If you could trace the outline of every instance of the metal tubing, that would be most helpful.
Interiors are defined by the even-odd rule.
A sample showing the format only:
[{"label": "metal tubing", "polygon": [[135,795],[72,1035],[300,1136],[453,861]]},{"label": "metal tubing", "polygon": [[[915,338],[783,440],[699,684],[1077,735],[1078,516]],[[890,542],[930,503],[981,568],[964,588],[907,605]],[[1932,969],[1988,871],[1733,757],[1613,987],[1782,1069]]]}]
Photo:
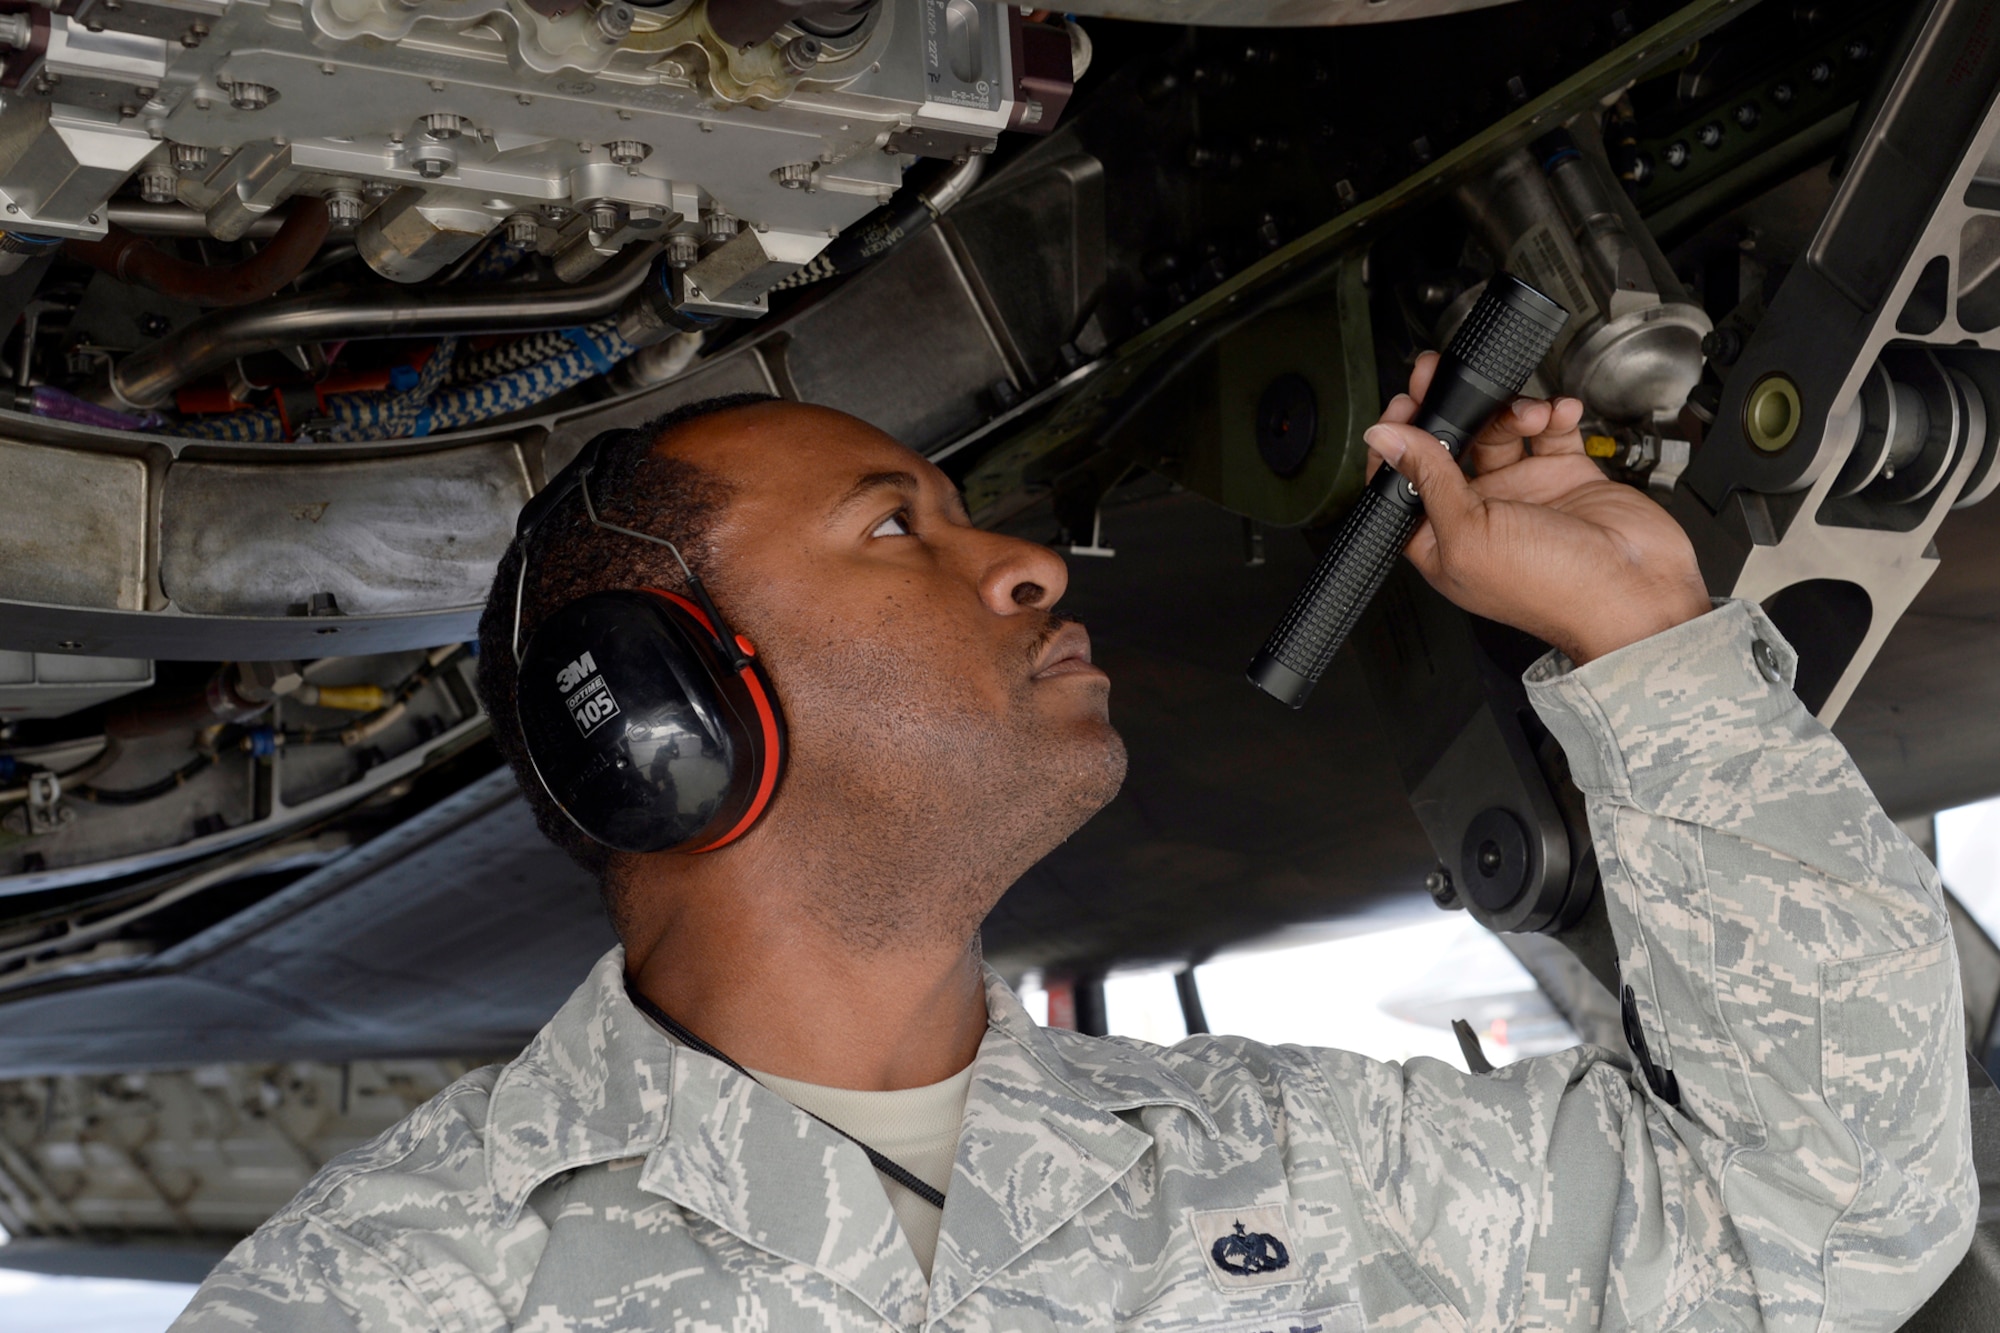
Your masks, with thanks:
[{"label": "metal tubing", "polygon": [[[210,235],[205,214],[180,204],[152,204],[133,199],[111,200],[103,209],[107,223],[139,235],[185,238],[206,238]],[[287,203],[277,206],[257,219],[243,235],[243,239],[265,239],[275,234],[288,216],[291,205]]]},{"label": "metal tubing", "polygon": [[465,333],[527,332],[580,325],[612,314],[645,277],[660,246],[650,243],[632,246],[593,280],[571,286],[498,285],[476,288],[432,290],[424,287],[344,286],[203,316],[174,334],[132,352],[117,364],[102,387],[117,403],[139,411],[164,404],[178,388],[251,353],[314,342]]},{"label": "metal tubing", "polygon": [[987,164],[986,156],[974,154],[920,192],[921,200],[934,216],[940,216],[969,194],[982,178]]},{"label": "metal tubing", "polygon": [[68,242],[67,251],[73,257],[115,277],[193,304],[215,307],[242,306],[267,299],[298,277],[318,253],[328,234],[330,221],[326,205],[316,197],[296,200],[282,227],[258,253],[235,264],[209,265],[194,263],[169,255],[143,237],[113,225],[102,240]]}]

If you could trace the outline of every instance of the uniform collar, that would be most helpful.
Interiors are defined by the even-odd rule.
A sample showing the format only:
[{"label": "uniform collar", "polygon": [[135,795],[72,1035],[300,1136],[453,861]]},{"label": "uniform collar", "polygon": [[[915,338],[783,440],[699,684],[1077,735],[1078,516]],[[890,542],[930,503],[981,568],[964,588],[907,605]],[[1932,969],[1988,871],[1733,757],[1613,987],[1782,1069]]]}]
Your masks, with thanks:
[{"label": "uniform collar", "polygon": [[615,947],[596,963],[584,982],[497,1080],[489,1103],[486,1149],[488,1176],[506,1226],[511,1224],[534,1190],[550,1178],[578,1167],[647,1153],[663,1137],[667,1126],[676,1049],[632,1007],[624,992],[622,948]]},{"label": "uniform collar", "polygon": [[1002,978],[989,967],[985,973],[989,1028],[1006,1036],[1026,1053],[1046,1075],[1084,1104],[1104,1112],[1132,1111],[1151,1106],[1175,1106],[1193,1115],[1211,1138],[1220,1132],[1205,1101],[1188,1080],[1187,1073],[1205,1068],[1193,1058],[1159,1047],[1130,1045],[1121,1040],[1091,1037],[1037,1024]]},{"label": "uniform collar", "polygon": [[[926,1288],[872,1168],[858,1148],[720,1062],[674,1046],[634,1009],[624,991],[624,951],[615,947],[497,1081],[490,1101],[486,1149],[489,1180],[507,1226],[539,1185],[568,1170],[623,1158],[648,1157],[639,1184],[760,1247],[821,1271],[898,1325],[922,1323]],[[1217,1124],[1189,1079],[1206,1067],[1192,1057],[1042,1028],[1033,1022],[1003,980],[986,972],[989,1028],[978,1053],[929,1291],[929,1316],[941,1314],[1080,1211],[1139,1161],[1154,1136],[1121,1116],[1150,1107],[1178,1107],[1213,1138]]]}]

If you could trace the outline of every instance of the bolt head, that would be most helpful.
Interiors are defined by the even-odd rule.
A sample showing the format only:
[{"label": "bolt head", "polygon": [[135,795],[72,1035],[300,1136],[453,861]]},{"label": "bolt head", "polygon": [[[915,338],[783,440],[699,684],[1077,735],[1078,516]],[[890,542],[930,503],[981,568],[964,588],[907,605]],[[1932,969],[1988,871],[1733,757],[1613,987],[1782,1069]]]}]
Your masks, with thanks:
[{"label": "bolt head", "polygon": [[439,158],[422,158],[415,163],[415,168],[419,175],[427,179],[434,179],[444,176],[449,169],[451,163]]}]

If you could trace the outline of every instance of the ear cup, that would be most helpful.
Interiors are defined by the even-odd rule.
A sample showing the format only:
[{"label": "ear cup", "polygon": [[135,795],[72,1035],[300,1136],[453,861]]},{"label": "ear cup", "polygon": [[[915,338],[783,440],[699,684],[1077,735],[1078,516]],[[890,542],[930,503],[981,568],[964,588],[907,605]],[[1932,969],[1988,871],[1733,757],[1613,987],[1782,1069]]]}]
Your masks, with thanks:
[{"label": "ear cup", "polygon": [[583,832],[617,851],[714,850],[742,835],[767,808],[782,774],[785,754],[783,721],[768,679],[754,659],[740,671],[730,667],[701,608],[675,594],[647,588],[585,595],[543,620],[524,648],[517,677],[517,710],[523,737],[537,774],[553,799]]}]

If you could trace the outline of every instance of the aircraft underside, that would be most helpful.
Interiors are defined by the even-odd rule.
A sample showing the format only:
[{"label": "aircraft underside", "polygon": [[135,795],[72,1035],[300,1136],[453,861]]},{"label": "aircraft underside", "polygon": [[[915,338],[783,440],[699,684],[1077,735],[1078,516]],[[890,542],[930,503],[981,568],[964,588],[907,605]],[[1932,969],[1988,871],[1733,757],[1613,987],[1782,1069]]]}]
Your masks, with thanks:
[{"label": "aircraft underside", "polygon": [[[1612,476],[1655,494],[1692,535],[1713,594],[1761,601],[1801,652],[1799,693],[1844,739],[1892,815],[1913,819],[2000,791],[2000,431],[2000,10],[1976,0],[1380,0],[1109,0],[1056,13],[951,0],[64,0],[0,8],[0,368],[13,384],[0,420],[0,1227],[51,1248],[125,1242],[123,1272],[177,1249],[211,1255],[289,1197],[327,1156],[393,1122],[465,1068],[517,1050],[612,941],[591,883],[537,834],[487,733],[467,642],[521,505],[595,435],[716,394],[760,391],[851,411],[932,458],[962,486],[974,519],[1063,549],[1133,760],[1120,799],[1012,890],[985,934],[993,964],[1070,983],[1088,1027],[1109,968],[1192,962],[1283,928],[1429,895],[1503,932],[1546,978],[1610,977],[1591,843],[1558,749],[1524,706],[1518,673],[1541,649],[1396,576],[1305,711],[1283,710],[1241,680],[1363,482],[1361,430],[1504,268],[1563,302],[1572,319],[1529,388],[1582,398],[1591,453]],[[1988,1058],[2000,958],[1973,926],[1962,940],[1975,1059]]]}]

